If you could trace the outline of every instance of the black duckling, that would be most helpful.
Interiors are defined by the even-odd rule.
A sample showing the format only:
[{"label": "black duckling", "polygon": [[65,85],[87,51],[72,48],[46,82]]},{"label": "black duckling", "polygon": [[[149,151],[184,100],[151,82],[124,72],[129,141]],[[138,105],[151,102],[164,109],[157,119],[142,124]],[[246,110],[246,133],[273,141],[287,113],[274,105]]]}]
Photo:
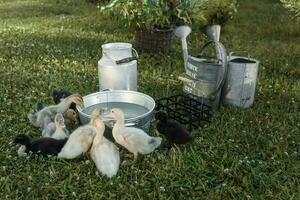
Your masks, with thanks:
[{"label": "black duckling", "polygon": [[[73,94],[68,91],[62,90],[54,90],[52,94],[52,97],[55,104],[59,104],[62,100],[72,95]],[[70,109],[74,109],[72,110],[76,111],[76,104],[74,103],[72,103],[70,107]]]},{"label": "black duckling", "polygon": [[19,134],[14,140],[15,145],[16,144],[20,144],[25,146],[25,150],[24,152],[28,155],[32,154],[36,154],[45,156],[48,155],[52,155],[56,156],[61,150],[67,141],[67,137],[66,139],[59,140],[52,138],[41,138],[34,140],[29,137],[29,136],[23,134]]},{"label": "black duckling", "polygon": [[[52,98],[55,104],[59,104],[63,99],[67,98],[67,97],[72,95],[73,94],[68,91],[60,90],[54,90],[52,93]],[[38,111],[42,110],[45,106],[40,102],[38,102],[36,106],[36,110]],[[74,104],[72,103],[70,107],[72,107],[72,109],[76,110],[76,104]]]},{"label": "black duckling", "polygon": [[155,114],[156,121],[157,119],[158,121],[156,127],[159,133],[163,134],[166,138],[170,145],[175,144],[185,144],[191,141],[192,139],[191,135],[190,134],[181,124],[174,120],[169,118],[166,112],[162,111],[160,111]]}]

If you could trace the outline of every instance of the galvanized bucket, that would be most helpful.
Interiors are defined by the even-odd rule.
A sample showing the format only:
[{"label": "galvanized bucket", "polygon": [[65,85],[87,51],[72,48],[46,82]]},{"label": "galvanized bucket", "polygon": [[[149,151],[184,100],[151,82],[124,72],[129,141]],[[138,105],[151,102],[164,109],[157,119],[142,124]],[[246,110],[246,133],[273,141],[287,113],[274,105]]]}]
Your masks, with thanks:
[{"label": "galvanized bucket", "polygon": [[[131,108],[129,104],[139,106],[145,108],[143,112],[139,113],[138,115],[132,114],[130,116],[126,116],[126,112],[125,109],[122,109],[125,115],[125,126],[130,127],[137,127],[142,129],[148,133],[150,126],[154,109],[156,105],[154,99],[147,95],[139,92],[123,90],[112,90],[110,91],[104,91],[93,93],[83,97],[84,107],[83,111],[79,106],[76,106],[77,110],[78,110],[81,123],[84,124],[88,123],[90,120],[90,114],[92,110],[89,111],[90,113],[85,112],[86,109],[91,108],[100,107],[105,110],[106,109],[110,110],[115,107],[120,108],[122,103],[127,103],[127,110]],[[108,108],[103,108],[110,103],[115,103],[114,107]],[[110,126],[113,124],[108,123],[106,125]]]},{"label": "galvanized bucket", "polygon": [[[222,101],[224,105],[241,107],[246,108],[250,107],[253,103],[255,94],[256,83],[258,71],[259,61],[251,58],[248,52],[241,51],[243,52],[231,52],[228,58],[229,62],[228,63],[228,70],[227,75],[224,86],[222,90]],[[237,56],[233,55],[237,53],[247,53],[247,57]]]},{"label": "galvanized bucket", "polygon": [[[215,41],[211,41],[204,45],[201,50],[198,57],[190,56],[189,54],[186,67],[186,73],[185,77],[180,78],[184,83],[184,92],[193,94],[199,97],[205,103],[211,106],[215,109],[218,109],[221,95],[221,90],[225,80],[227,64],[227,58],[226,51],[224,47],[220,42]],[[217,57],[216,59],[203,58],[203,52],[211,44],[215,45],[217,52],[216,51]]]}]

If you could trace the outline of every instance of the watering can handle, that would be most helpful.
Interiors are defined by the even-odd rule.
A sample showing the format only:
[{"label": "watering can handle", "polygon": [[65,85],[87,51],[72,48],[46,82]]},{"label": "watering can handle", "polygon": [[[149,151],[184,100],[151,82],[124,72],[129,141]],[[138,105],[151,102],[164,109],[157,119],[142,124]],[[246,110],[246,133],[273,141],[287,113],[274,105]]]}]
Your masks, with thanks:
[{"label": "watering can handle", "polygon": [[213,41],[211,41],[207,42],[203,47],[199,48],[201,49],[197,52],[200,52],[196,55],[197,57],[200,56],[201,57],[202,56],[205,49],[210,45],[214,43]]},{"label": "watering can handle", "polygon": [[[203,51],[210,45],[215,43],[217,50],[216,49],[217,59],[222,61],[223,69],[223,75],[220,79],[214,92],[213,92],[209,95],[211,100],[213,100],[216,98],[217,94],[222,87],[225,80],[225,79],[227,72],[227,57],[226,52],[224,47],[221,43],[213,41],[208,41],[200,50],[198,56],[202,56]],[[225,51],[222,51],[223,50]]]},{"label": "watering can handle", "polygon": [[216,97],[218,93],[222,87],[225,80],[225,79],[227,72],[227,58],[226,51],[224,47],[221,43],[213,41],[208,41],[200,50],[198,56],[202,56],[204,51],[209,45],[214,44],[216,45],[216,51],[217,59],[222,61],[223,70],[223,74],[219,81],[218,82],[215,91],[214,91],[210,94],[209,95],[211,100],[214,100]]},{"label": "watering can handle", "polygon": [[[220,81],[219,81],[215,91],[210,95],[212,100],[214,100],[217,96],[218,93],[222,88],[226,78],[227,72],[227,57],[225,48],[221,43],[217,43],[218,50],[220,54],[220,55],[223,59],[222,58],[223,71],[223,75],[221,79],[220,77]],[[222,50],[223,48],[223,52]]]},{"label": "watering can handle", "polygon": [[247,58],[250,58],[250,55],[248,51],[233,51],[235,52],[230,52],[229,55],[229,61],[231,57],[235,54],[241,55],[238,53],[243,53],[247,54]]}]

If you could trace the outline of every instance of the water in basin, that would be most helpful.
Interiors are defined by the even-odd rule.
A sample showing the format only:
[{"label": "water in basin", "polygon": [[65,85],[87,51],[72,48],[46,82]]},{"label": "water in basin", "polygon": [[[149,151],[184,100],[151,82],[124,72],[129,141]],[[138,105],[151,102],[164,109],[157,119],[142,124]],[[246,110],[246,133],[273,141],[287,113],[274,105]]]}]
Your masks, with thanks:
[{"label": "water in basin", "polygon": [[150,110],[140,105],[135,104],[131,103],[121,102],[110,102],[108,103],[102,103],[93,105],[89,107],[83,109],[83,112],[89,115],[97,108],[101,108],[105,110],[109,111],[114,108],[119,108],[124,112],[125,118],[126,119],[137,117],[146,113]]}]

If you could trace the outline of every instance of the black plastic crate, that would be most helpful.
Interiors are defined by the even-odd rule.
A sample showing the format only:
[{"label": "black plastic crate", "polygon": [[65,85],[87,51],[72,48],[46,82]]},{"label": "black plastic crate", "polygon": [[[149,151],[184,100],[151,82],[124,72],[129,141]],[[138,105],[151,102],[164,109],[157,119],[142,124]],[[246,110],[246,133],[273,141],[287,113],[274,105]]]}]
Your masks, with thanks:
[{"label": "black plastic crate", "polygon": [[209,106],[205,104],[196,96],[189,94],[180,94],[178,95],[172,96],[156,100],[157,107],[156,108],[157,111],[162,110],[167,112],[170,118],[175,120],[186,126],[189,130],[190,131],[194,128],[196,129],[203,126],[203,125],[208,123],[209,122],[212,115],[212,107]]}]

